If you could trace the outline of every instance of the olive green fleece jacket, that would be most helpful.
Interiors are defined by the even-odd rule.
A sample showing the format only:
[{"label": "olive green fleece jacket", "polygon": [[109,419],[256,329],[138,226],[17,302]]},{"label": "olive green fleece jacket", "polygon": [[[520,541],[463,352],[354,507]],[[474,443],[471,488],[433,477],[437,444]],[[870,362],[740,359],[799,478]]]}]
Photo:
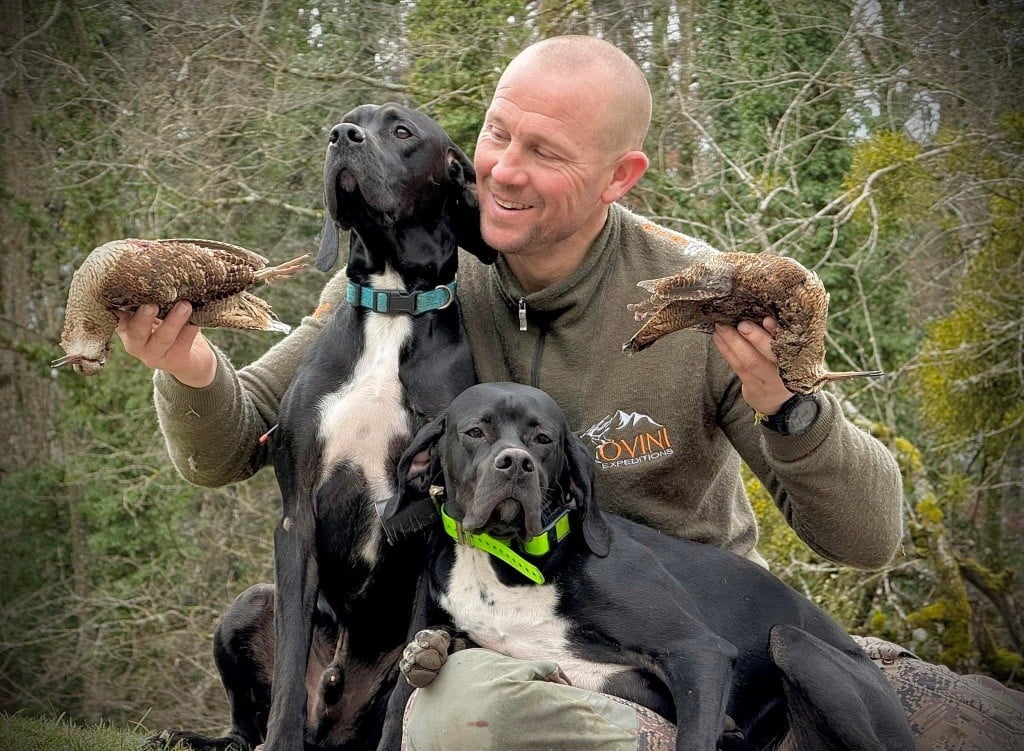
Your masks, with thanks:
[{"label": "olive green fleece jacket", "polygon": [[[638,327],[625,305],[645,297],[636,282],[675,274],[686,262],[686,254],[709,246],[649,222],[616,204],[582,266],[562,281],[537,293],[525,294],[502,259],[486,268],[466,253],[460,260],[458,292],[479,378],[483,381],[507,380],[531,384],[549,392],[563,408],[573,429],[594,452],[597,495],[602,508],[648,523],[664,532],[726,548],[765,565],[756,550],[757,526],[739,471],[742,459],[763,482],[790,525],[808,545],[828,559],[863,568],[882,566],[892,558],[901,537],[901,478],[894,459],[883,445],[845,420],[837,398],[826,393],[818,422],[806,435],[783,437],[757,424],[740,394],[740,383],[706,334],[688,331],[675,332],[643,352],[629,356],[621,348]],[[236,372],[222,352],[215,381],[203,390],[185,387],[164,372],[155,374],[155,403],[172,460],[184,477],[200,485],[219,485],[249,477],[268,460],[266,449],[257,440],[275,421],[279,402],[302,356],[322,326],[326,309],[344,299],[344,276],[339,273],[324,287],[318,312],[254,363]]]}]

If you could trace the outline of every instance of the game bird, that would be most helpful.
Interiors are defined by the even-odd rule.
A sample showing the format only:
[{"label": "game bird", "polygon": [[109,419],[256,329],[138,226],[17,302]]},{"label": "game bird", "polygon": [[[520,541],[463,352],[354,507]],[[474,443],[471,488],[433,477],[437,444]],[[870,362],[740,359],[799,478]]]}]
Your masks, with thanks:
[{"label": "game bird", "polygon": [[67,355],[52,362],[51,368],[70,364],[80,374],[91,375],[99,372],[105,364],[118,319],[116,311],[132,312],[143,304],[157,304],[162,319],[177,301],[189,301],[193,308],[190,322],[198,326],[288,332],[291,328],[279,320],[266,302],[246,290],[253,285],[291,277],[306,267],[305,255],[273,267],[268,266],[268,259],[244,248],[227,243],[200,239],[121,239],[109,242],[93,250],[74,274],[71,282],[60,345]]},{"label": "game bird", "polygon": [[736,325],[743,319],[759,323],[769,315],[779,323],[772,346],[782,380],[790,391],[797,394],[808,394],[819,390],[824,383],[852,378],[884,375],[881,370],[830,372],[825,367],[825,338],[829,296],[817,275],[791,258],[762,253],[757,254],[732,252],[701,254],[696,262],[673,276],[639,282],[638,286],[650,292],[650,299],[626,306],[643,325],[623,347],[626,351],[639,352],[667,334],[682,329],[690,329],[711,333],[717,323]]}]

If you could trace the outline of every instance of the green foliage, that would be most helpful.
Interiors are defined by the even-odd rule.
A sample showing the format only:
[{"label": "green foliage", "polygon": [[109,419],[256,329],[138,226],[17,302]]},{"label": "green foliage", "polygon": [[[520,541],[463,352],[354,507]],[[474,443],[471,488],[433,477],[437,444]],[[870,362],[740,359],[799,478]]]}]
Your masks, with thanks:
[{"label": "green foliage", "polygon": [[[850,156],[842,138],[852,126],[846,114],[850,103],[849,94],[831,82],[844,61],[830,54],[839,42],[840,29],[827,23],[816,23],[820,9],[812,2],[790,2],[781,6],[761,0],[721,0],[709,4],[708,15],[702,22],[698,58],[702,72],[702,100],[708,105],[715,139],[733,159],[754,173],[764,194],[793,177],[800,188],[801,209],[821,205],[844,173]],[[780,145],[786,159],[778,159]]]},{"label": "green foliage", "polygon": [[188,513],[195,493],[162,458],[163,444],[156,430],[155,415],[148,392],[152,373],[116,350],[101,374],[85,379],[68,370],[60,375],[65,379],[66,406],[62,416],[62,430],[72,432],[80,444],[96,447],[66,459],[63,483],[78,490],[77,502],[88,531],[87,548],[97,563],[89,569],[94,585],[114,585],[128,592],[157,572],[162,578],[167,570],[180,570],[184,562],[195,555],[195,551],[176,531]]},{"label": "green foliage", "polygon": [[937,633],[939,649],[933,659],[954,668],[962,668],[969,664],[972,653],[972,643],[970,631],[971,609],[965,584],[960,574],[957,559],[948,552],[947,531],[942,510],[936,498],[928,494],[916,504],[917,522],[912,529],[915,539],[931,558],[937,577],[937,597],[915,611],[907,614],[907,626],[912,629],[926,627]]},{"label": "green foliage", "polygon": [[[208,491],[186,486],[169,464],[154,420],[149,373],[115,345],[107,370],[93,379],[49,371],[71,272],[94,246],[118,236],[200,236],[234,241],[278,261],[315,250],[322,221],[321,168],[327,133],[346,111],[363,102],[403,101],[435,115],[470,152],[501,67],[529,40],[566,32],[597,33],[639,59],[655,90],[655,122],[646,145],[655,165],[627,200],[633,208],[729,250],[773,249],[817,269],[830,292],[830,367],[882,365],[891,375],[852,395],[860,409],[887,423],[870,428],[898,455],[915,539],[891,570],[865,575],[824,562],[799,541],[756,480],[746,477],[772,570],[837,616],[848,629],[903,641],[928,659],[962,661],[966,644],[964,601],[950,570],[931,559],[939,539],[1001,572],[1024,571],[1019,535],[1019,467],[1023,465],[1019,330],[1022,292],[1024,113],[1006,108],[1023,81],[1013,19],[997,24],[1001,6],[965,13],[971,36],[957,48],[955,77],[921,63],[957,26],[930,37],[924,7],[882,2],[884,32],[876,36],[850,24],[851,2],[825,8],[810,0],[714,0],[708,3],[526,3],[521,0],[346,0],[335,4],[234,2],[61,4],[50,1],[25,4],[26,105],[31,113],[28,169],[0,189],[5,215],[30,237],[7,263],[25,262],[31,289],[12,289],[0,278],[3,303],[29,300],[27,317],[0,322],[0,352],[31,368],[54,404],[50,421],[11,429],[49,436],[46,454],[30,467],[0,467],[0,566],[0,691],[41,712],[53,706],[76,717],[135,719],[151,704],[157,725],[222,725],[227,710],[208,650],[217,615],[244,586],[272,575],[271,527],[280,501],[270,472],[227,490]],[[289,323],[311,311],[325,276],[314,272],[260,292]],[[929,144],[908,139],[902,125],[912,96],[925,89],[941,99],[943,127]],[[270,335],[215,331],[208,336],[242,365],[266,350]],[[1002,677],[1016,668],[996,619],[984,612],[994,640],[986,665]],[[990,74],[1004,93],[990,103],[979,73]],[[863,89],[876,94],[882,110],[866,120]],[[997,60],[976,42],[996,39],[1008,52]],[[11,722],[0,722],[0,748],[7,743]],[[967,589],[968,604],[979,614],[976,591]],[[865,69],[850,63],[863,50]],[[870,135],[851,138],[862,123]]]},{"label": "green foliage", "polygon": [[61,719],[57,720],[35,719],[21,714],[13,715],[0,714],[0,749],[7,751],[25,750],[38,751],[136,751],[147,736],[138,730],[119,729],[109,725],[101,724],[86,727]]},{"label": "green foliage", "polygon": [[1019,337],[1020,314],[1024,301],[1024,212],[1001,200],[995,202],[997,213],[988,242],[977,251],[960,286],[950,313],[930,324],[922,349],[917,379],[921,393],[923,418],[947,441],[958,441],[980,433],[997,432],[999,446],[1011,445],[1018,451],[1024,450],[1024,408],[1019,398],[1024,385],[1017,367],[1022,349]]},{"label": "green foliage", "polygon": [[40,580],[50,582],[66,577],[68,567],[66,494],[61,480],[62,468],[51,464],[37,466],[8,475],[0,484],[0,516],[6,521],[0,532],[0,569],[4,574],[4,584],[0,591],[0,608],[8,608],[38,589]]},{"label": "green foliage", "polygon": [[[922,148],[904,133],[885,130],[873,132],[869,138],[856,144],[853,150],[850,168],[843,179],[843,188],[853,191],[869,190],[876,208],[881,209],[885,219],[895,224],[886,227],[889,231],[904,230],[920,222],[921,217],[929,213],[936,200],[936,180],[920,160]],[[873,220],[868,202],[858,204],[855,216],[862,228],[870,225]]]},{"label": "green foliage", "polygon": [[[529,31],[523,23],[527,8],[523,0],[479,0],[469,3],[452,0],[422,0],[416,3],[408,19],[409,44],[412,56],[409,84],[412,95],[425,111],[435,117],[449,133],[454,141],[470,154],[483,121],[483,116],[504,65],[524,46]],[[475,43],[467,45],[466,38],[472,38]]]}]

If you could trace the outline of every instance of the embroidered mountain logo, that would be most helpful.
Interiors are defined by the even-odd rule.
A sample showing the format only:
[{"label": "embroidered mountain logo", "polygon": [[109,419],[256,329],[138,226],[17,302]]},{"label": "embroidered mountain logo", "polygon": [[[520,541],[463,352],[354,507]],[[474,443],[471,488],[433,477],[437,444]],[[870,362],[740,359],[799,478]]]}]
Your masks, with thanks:
[{"label": "embroidered mountain logo", "polygon": [[596,446],[595,455],[595,462],[605,469],[621,466],[634,465],[667,457],[673,455],[673,450],[668,432],[665,427],[648,416],[640,413],[618,410],[615,414],[604,417],[582,434],[581,438],[588,439]]}]

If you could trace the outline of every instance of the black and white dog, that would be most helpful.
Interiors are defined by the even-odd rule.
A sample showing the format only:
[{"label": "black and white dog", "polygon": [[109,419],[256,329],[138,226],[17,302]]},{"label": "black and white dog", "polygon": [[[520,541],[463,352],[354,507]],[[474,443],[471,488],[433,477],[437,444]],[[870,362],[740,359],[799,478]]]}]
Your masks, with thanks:
[{"label": "black and white dog", "polygon": [[[464,391],[444,413],[420,431],[398,465],[400,494],[381,506],[384,523],[420,500],[433,482],[443,485],[442,516],[447,533],[436,531],[430,567],[428,605],[417,617],[418,625],[447,622],[475,644],[517,658],[555,660],[573,685],[622,697],[649,707],[677,725],[676,749],[714,749],[720,741],[731,748],[878,750],[915,748],[904,710],[881,672],[834,620],[805,598],[754,563],[718,548],[670,537],[599,509],[592,493],[593,461],[553,400],[545,392],[518,384],[481,384]],[[411,682],[426,686],[443,663],[449,640],[429,630],[411,643],[401,666]],[[722,736],[729,716],[738,731]],[[533,557],[525,550],[549,551]]]},{"label": "black and white dog", "polygon": [[444,411],[450,400],[476,380],[454,290],[459,246],[490,264],[497,256],[480,238],[473,165],[436,122],[421,113],[396,104],[362,106],[347,114],[331,133],[324,168],[324,193],[328,213],[316,266],[328,271],[339,255],[339,230],[350,229],[347,302],[339,306],[307,353],[281,403],[278,425],[272,436],[274,466],[283,499],[283,515],[274,533],[276,586],[256,585],[242,594],[225,615],[215,635],[215,658],[231,703],[232,727],[223,738],[204,738],[188,733],[166,733],[163,739],[203,749],[250,748],[265,740],[267,751],[300,751],[307,747],[341,750],[376,748],[388,697],[398,675],[397,661],[406,640],[423,551],[415,542],[393,547],[385,542],[373,502],[395,494],[395,465],[418,428]]}]

